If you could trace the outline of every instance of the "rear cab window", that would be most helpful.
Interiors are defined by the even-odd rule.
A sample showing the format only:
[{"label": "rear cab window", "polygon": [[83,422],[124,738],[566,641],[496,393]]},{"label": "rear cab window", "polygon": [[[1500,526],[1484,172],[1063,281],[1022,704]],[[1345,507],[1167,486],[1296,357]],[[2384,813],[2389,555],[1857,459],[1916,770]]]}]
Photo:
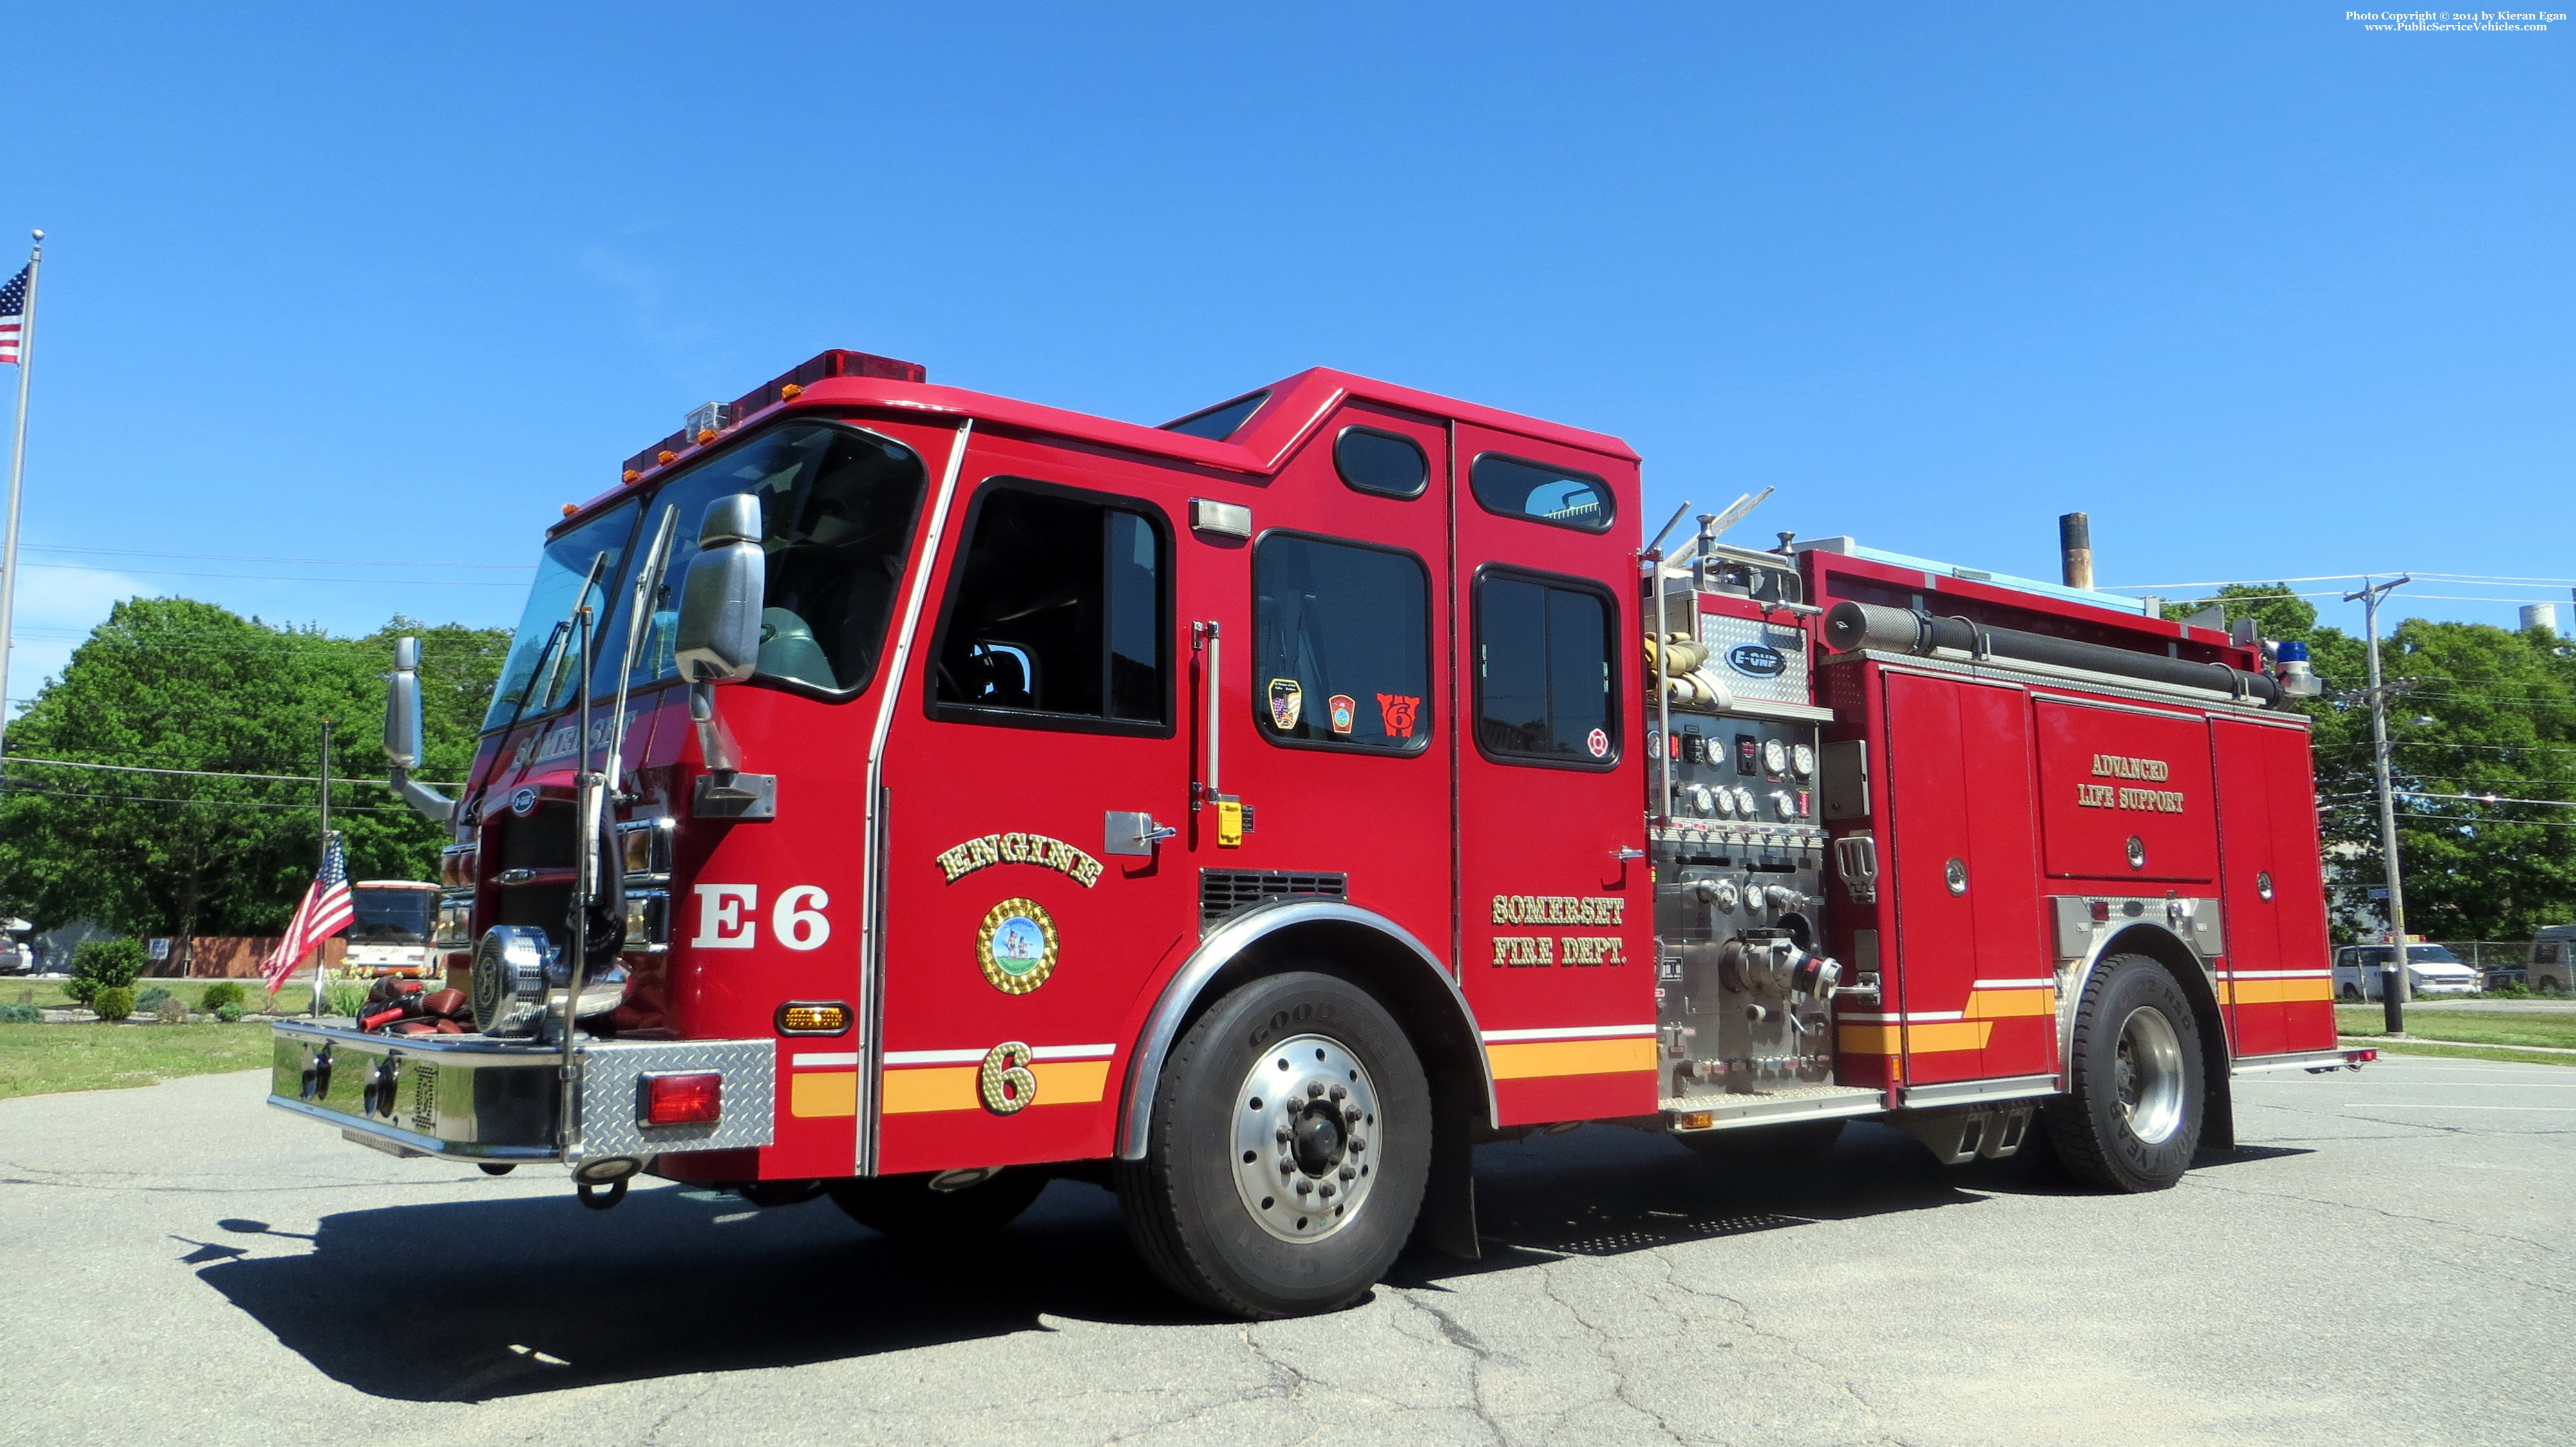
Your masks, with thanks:
[{"label": "rear cab window", "polygon": [[1491,566],[1478,574],[1473,591],[1475,735],[1479,749],[1499,762],[1607,769],[1620,757],[1614,601],[1597,583]]},{"label": "rear cab window", "polygon": [[1481,506],[1492,513],[1595,533],[1607,531],[1615,518],[1615,502],[1608,484],[1596,475],[1492,452],[1477,455],[1470,470],[1471,490]]},{"label": "rear cab window", "polygon": [[1394,549],[1287,532],[1271,532],[1259,539],[1254,556],[1255,617],[1254,706],[1262,736],[1276,744],[1401,754],[1421,753],[1428,745],[1435,717],[1430,685],[1430,585],[1427,567],[1414,555]]}]

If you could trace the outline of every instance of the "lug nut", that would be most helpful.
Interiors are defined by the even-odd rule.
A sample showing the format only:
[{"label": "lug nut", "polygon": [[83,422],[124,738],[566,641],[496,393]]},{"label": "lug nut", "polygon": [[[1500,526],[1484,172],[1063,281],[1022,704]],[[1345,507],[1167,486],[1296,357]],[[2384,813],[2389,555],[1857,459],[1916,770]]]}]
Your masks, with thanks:
[{"label": "lug nut", "polygon": [[1317,1081],[1309,1081],[1306,1085],[1306,1095],[1311,1099],[1321,1097],[1325,1091],[1322,1083]]},{"label": "lug nut", "polygon": [[1335,1194],[1335,1186],[1328,1182],[1320,1186],[1320,1195],[1327,1200]]},{"label": "lug nut", "polygon": [[1350,1138],[1347,1149],[1355,1153],[1365,1150],[1367,1144],[1365,1138],[1355,1135]]},{"label": "lug nut", "polygon": [[1292,1137],[1290,1130],[1284,1126],[1280,1126],[1275,1131],[1275,1139],[1279,1144],[1286,1145],[1291,1141]]},{"label": "lug nut", "polygon": [[1352,1167],[1345,1165],[1338,1172],[1339,1179],[1345,1182],[1355,1179],[1356,1173]]},{"label": "lug nut", "polygon": [[1329,1094],[1333,1100],[1339,1101],[1345,1098],[1348,1092],[1344,1085],[1337,1083],[1330,1087]]},{"label": "lug nut", "polygon": [[1309,1194],[1313,1189],[1312,1183],[1304,1179],[1299,1179],[1294,1186],[1296,1194],[1303,1196]]}]

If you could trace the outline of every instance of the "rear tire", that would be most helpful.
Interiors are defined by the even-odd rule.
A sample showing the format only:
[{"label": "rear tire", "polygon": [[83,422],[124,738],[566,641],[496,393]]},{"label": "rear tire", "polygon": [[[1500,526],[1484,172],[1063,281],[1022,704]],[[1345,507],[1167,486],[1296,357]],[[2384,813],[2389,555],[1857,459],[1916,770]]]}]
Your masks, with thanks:
[{"label": "rear tire", "polygon": [[962,1244],[981,1239],[1009,1224],[1029,1207],[1048,1184],[1048,1176],[1028,1169],[1007,1169],[992,1178],[957,1191],[932,1191],[928,1176],[861,1178],[840,1181],[827,1188],[834,1202],[857,1222],[894,1239],[932,1246]]},{"label": "rear tire", "polygon": [[2048,1135],[2062,1164],[2076,1179],[2102,1189],[2131,1193],[2167,1189],[2180,1179],[2196,1153],[2204,1116],[2203,1050],[2190,1004],[2172,976],[2151,957],[2123,954],[2099,962],[2075,1016],[2070,1059],[2073,1090],[2042,1108]]},{"label": "rear tire", "polygon": [[1811,1159],[1829,1152],[1838,1141],[1846,1123],[1842,1118],[1761,1127],[1681,1133],[1677,1138],[1696,1153],[1711,1158],[1737,1160],[1787,1161]]},{"label": "rear tire", "polygon": [[1132,1240],[1157,1275],[1179,1295],[1223,1313],[1257,1319],[1335,1311],[1359,1301],[1391,1265],[1413,1230],[1427,1187],[1433,1104],[1423,1069],[1400,1025],[1370,993],[1337,975],[1302,970],[1255,980],[1218,1000],[1176,1043],[1156,1083],[1145,1160],[1119,1163],[1118,1194]]}]

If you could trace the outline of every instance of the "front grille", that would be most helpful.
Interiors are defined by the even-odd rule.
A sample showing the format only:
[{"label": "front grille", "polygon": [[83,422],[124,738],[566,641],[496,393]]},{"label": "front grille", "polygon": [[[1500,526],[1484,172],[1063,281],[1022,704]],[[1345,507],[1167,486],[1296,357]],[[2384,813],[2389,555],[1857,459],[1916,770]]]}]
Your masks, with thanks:
[{"label": "front grille", "polygon": [[1316,896],[1338,899],[1347,898],[1347,874],[1337,873],[1248,870],[1205,869],[1201,871],[1200,904],[1203,927],[1231,913],[1268,900],[1300,896]]}]

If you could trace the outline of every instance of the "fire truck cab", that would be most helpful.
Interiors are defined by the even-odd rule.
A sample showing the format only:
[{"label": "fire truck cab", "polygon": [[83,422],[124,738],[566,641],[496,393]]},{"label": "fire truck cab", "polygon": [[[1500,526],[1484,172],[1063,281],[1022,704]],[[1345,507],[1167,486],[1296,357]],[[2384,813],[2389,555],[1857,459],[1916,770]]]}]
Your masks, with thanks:
[{"label": "fire truck cab", "polygon": [[1472,1144],[1544,1127],[1609,1120],[1708,1144],[1758,1129],[1813,1146],[1856,1115],[1888,1119],[1954,1162],[2016,1149],[2038,1106],[2075,1173],[2115,1190],[2170,1185],[2200,1144],[2225,1142],[2232,1072],[2338,1066],[2305,724],[2278,706],[2302,681],[2252,638],[2141,617],[2124,601],[1873,552],[1846,538],[1752,552],[1703,534],[1672,561],[1642,546],[1638,457],[1615,438],[1318,368],[1154,429],[931,384],[916,365],[836,351],[694,418],[553,529],[462,800],[419,786],[416,657],[399,655],[387,724],[398,789],[451,826],[438,935],[470,1016],[278,1028],[272,1101],[393,1153],[568,1164],[586,1203],[610,1206],[637,1174],[733,1189],[766,1205],[826,1195],[881,1230],[949,1235],[1010,1220],[1056,1174],[1113,1185],[1146,1261],[1183,1295],[1247,1316],[1328,1310],[1359,1298],[1408,1241],[1473,1254]]}]

